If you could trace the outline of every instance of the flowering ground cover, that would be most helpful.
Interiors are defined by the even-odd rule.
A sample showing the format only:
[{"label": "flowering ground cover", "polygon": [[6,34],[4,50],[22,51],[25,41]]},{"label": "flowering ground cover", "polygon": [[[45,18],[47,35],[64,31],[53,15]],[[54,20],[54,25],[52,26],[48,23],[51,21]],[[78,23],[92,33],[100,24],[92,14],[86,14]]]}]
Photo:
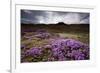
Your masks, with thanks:
[{"label": "flowering ground cover", "polygon": [[[35,25],[35,28],[34,26],[32,27],[27,27],[27,29],[22,26],[21,29],[22,27],[21,34],[21,61],[22,63],[27,62],[39,62],[56,61],[65,61],[82,60],[89,60],[90,56],[89,51],[90,53],[89,42],[89,31],[85,29],[89,29],[88,27],[84,28],[82,28],[83,26],[82,24],[81,27],[77,27],[77,29],[74,25],[74,27],[70,27],[73,25],[67,26],[69,25],[65,26],[66,25],[62,26],[57,26],[50,28],[52,27],[48,27],[51,25],[44,27],[44,24],[42,28],[41,28]],[[75,25],[78,26],[80,25]],[[32,30],[33,29],[35,30]],[[26,30],[28,31],[25,31]]]}]

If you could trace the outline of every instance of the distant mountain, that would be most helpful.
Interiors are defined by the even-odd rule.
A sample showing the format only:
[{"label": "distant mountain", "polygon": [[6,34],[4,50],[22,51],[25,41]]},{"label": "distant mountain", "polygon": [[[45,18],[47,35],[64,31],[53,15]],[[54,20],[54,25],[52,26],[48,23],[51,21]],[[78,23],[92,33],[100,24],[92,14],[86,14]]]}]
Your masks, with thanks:
[{"label": "distant mountain", "polygon": [[[82,26],[81,22],[80,24],[68,24],[63,22],[60,22],[56,23],[52,24],[54,23],[47,24],[43,23],[36,23],[38,24],[34,23],[21,23],[23,26],[23,24],[30,25],[51,25],[49,24],[53,25],[57,25],[55,24],[60,25],[80,25],[81,24]],[[82,24],[84,25],[88,25],[90,24]]]}]

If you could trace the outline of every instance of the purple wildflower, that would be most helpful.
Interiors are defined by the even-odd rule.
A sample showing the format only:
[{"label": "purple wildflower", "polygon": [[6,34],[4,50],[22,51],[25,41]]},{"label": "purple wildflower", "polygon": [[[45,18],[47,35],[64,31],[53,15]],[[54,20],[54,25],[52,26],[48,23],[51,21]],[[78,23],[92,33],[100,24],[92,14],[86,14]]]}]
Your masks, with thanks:
[{"label": "purple wildflower", "polygon": [[84,57],[85,55],[81,52],[78,50],[73,50],[72,53],[71,53],[75,60],[80,60],[84,59]]},{"label": "purple wildflower", "polygon": [[35,37],[43,39],[48,38],[51,36],[50,33],[46,33],[48,32],[44,33],[39,33],[35,35]]},{"label": "purple wildflower", "polygon": [[30,49],[25,52],[26,55],[28,56],[32,56],[41,55],[41,49],[39,48],[34,47]]},{"label": "purple wildflower", "polygon": [[[86,57],[88,53],[89,55],[89,47],[87,45],[75,40],[71,39],[61,39],[57,40],[53,40],[51,43],[53,55],[58,57],[58,59],[59,57],[61,61],[61,57],[62,59],[66,59],[66,57],[69,57],[76,60],[81,60],[85,59],[85,55]],[[82,48],[85,50],[81,51],[78,50],[82,50]],[[71,48],[68,48],[69,47]],[[68,52],[69,52],[69,53],[68,54]],[[83,54],[83,52],[84,52],[84,53]],[[62,56],[61,55],[62,53]]]}]

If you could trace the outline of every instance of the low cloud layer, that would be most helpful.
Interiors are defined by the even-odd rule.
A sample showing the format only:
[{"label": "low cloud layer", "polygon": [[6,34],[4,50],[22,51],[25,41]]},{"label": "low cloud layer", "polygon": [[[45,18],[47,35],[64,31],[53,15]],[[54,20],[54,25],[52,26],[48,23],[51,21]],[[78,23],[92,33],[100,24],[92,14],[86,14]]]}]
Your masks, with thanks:
[{"label": "low cloud layer", "polygon": [[21,23],[29,24],[30,23],[38,24],[43,23],[47,24],[54,23],[63,22],[67,24],[89,24],[89,13],[85,13],[73,12],[65,12],[51,11],[44,11],[30,10],[21,10]]}]

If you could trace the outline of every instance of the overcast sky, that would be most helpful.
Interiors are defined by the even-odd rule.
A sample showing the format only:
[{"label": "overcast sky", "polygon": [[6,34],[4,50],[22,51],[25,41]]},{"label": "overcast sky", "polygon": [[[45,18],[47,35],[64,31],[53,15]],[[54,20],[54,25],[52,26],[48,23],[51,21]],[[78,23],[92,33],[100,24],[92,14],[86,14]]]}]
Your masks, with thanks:
[{"label": "overcast sky", "polygon": [[43,23],[47,24],[54,23],[55,24],[59,22],[63,22],[67,24],[89,24],[89,13],[85,13],[73,12],[65,12],[51,11],[45,11],[31,10],[21,10],[21,23],[26,23],[24,24],[32,23],[36,24]]}]

